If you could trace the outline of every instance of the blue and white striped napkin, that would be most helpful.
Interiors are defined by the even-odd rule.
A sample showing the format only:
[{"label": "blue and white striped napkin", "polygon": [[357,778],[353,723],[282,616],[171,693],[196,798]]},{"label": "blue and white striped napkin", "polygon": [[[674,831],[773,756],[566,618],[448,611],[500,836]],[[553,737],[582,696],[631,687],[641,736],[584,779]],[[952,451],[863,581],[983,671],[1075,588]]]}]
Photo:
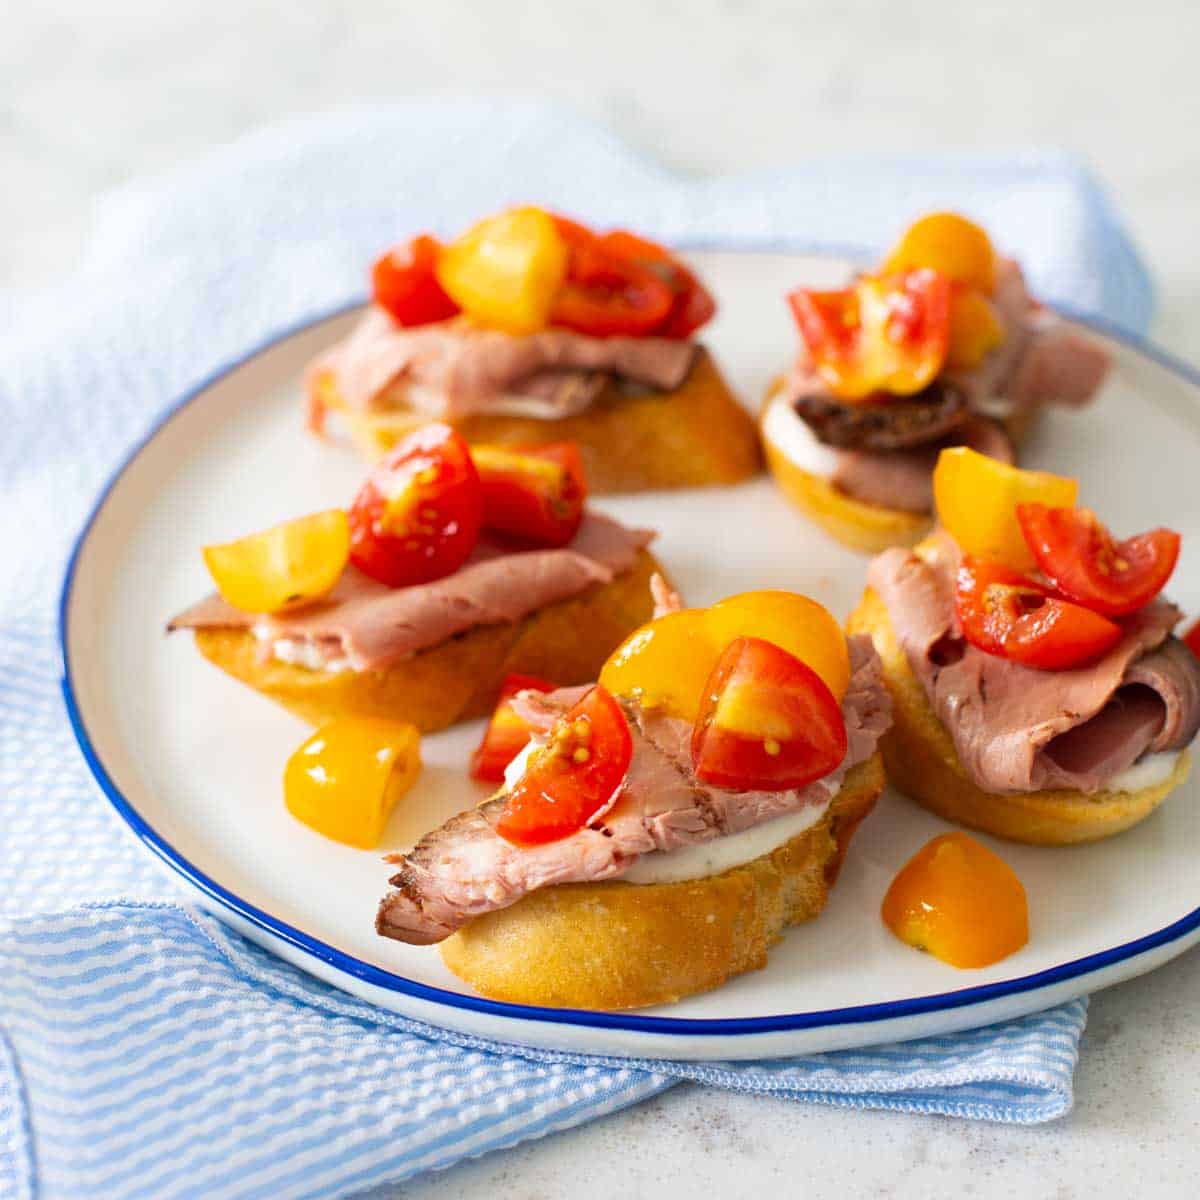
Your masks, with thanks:
[{"label": "blue and white striped napkin", "polygon": [[181,903],[182,894],[125,832],[83,767],[60,706],[53,608],[63,562],[88,503],[120,456],[171,399],[209,371],[280,329],[361,294],[364,264],[394,237],[420,227],[450,231],[505,200],[530,199],[676,241],[769,245],[870,245],[910,212],[945,204],[968,208],[1030,262],[1037,292],[1140,330],[1150,315],[1149,282],[1103,195],[1072,159],[1049,153],[1015,159],[823,164],[775,174],[683,182],[631,153],[603,129],[539,105],[436,101],[382,111],[357,111],[267,130],[164,177],[124,189],[100,206],[89,253],[67,287],[31,297],[0,293],[0,471],[4,492],[5,553],[0,554],[0,1197],[334,1197],[590,1120],[683,1081],[853,1107],[873,1106],[1014,1122],[1045,1121],[1066,1112],[1085,1003],[952,1038],[758,1064],[699,1064],[600,1060],[488,1044],[386,1014],[309,978]]}]

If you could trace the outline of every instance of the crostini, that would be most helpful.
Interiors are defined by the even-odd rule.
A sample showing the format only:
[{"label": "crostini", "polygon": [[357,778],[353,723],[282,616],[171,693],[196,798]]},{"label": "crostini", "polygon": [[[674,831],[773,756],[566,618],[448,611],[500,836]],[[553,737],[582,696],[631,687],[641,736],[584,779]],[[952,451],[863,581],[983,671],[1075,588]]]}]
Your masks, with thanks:
[{"label": "crostini", "polygon": [[508,766],[503,788],[490,800],[457,816],[390,861],[398,868],[376,917],[379,934],[414,944],[439,944],[447,967],[486,996],[515,1002],[597,1009],[644,1008],[715,987],[736,974],[761,967],[785,927],[820,914],[855,830],[872,809],[885,783],[876,743],[890,721],[890,700],[869,638],[846,638],[832,617],[815,602],[787,592],[760,592],[730,598],[708,609],[665,612],[634,634],[608,659],[595,686],[549,692],[523,691],[507,702],[533,738]]},{"label": "crostini", "polygon": [[894,701],[895,721],[881,743],[889,779],[900,791],[947,819],[1016,841],[1047,845],[1091,841],[1117,834],[1147,817],[1188,776],[1190,745],[1200,727],[1200,662],[1173,632],[1181,612],[1160,595],[1179,555],[1179,535],[1162,528],[1117,543],[1090,510],[1076,507],[1076,481],[1017,469],[960,447],[942,451],[933,482],[942,527],[912,550],[891,547],[869,565],[867,591],[848,628],[872,638]]},{"label": "crostini", "polygon": [[199,651],[223,670],[315,725],[350,716],[403,718],[425,733],[490,711],[506,675],[516,672],[545,676],[563,685],[592,679],[614,647],[653,612],[648,581],[660,568],[647,548],[654,534],[630,528],[585,507],[586,483],[577,451],[568,444],[521,448],[469,447],[446,425],[430,425],[409,436],[372,472],[348,512],[335,508],[204,552],[219,591],[172,619],[168,630],[193,629]]},{"label": "crostini", "polygon": [[772,383],[759,420],[768,464],[788,498],[835,539],[855,549],[874,553],[892,545],[910,545],[930,530],[933,510],[931,475],[940,449],[962,444],[1004,462],[1015,462],[1017,446],[1046,404],[1082,406],[1096,394],[1110,365],[1107,351],[1037,304],[1027,290],[1019,264],[996,254],[985,231],[959,215],[936,212],[913,223],[876,273],[859,275],[842,291],[795,290],[787,297],[802,339],[799,359],[790,373]]},{"label": "crostini", "polygon": [[486,218],[448,244],[423,234],[381,256],[373,269],[371,306],[351,334],[319,357],[308,370],[309,426],[319,432],[331,412],[368,458],[377,459],[412,429],[434,420],[452,424],[468,442],[506,445],[569,440],[578,445],[595,493],[733,483],[757,472],[762,463],[753,421],[728,388],[710,352],[694,338],[716,311],[712,296],[693,272],[665,248],[622,230],[599,234],[569,219],[527,206]]}]

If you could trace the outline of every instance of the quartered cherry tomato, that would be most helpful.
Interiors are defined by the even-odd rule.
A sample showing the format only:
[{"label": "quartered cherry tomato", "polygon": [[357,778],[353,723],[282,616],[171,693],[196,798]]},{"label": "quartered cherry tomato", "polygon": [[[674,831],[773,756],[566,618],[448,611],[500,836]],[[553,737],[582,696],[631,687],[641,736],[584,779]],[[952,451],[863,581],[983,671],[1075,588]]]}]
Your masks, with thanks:
[{"label": "quartered cherry tomato", "polygon": [[815,671],[773,643],[749,636],[734,640],[722,654],[707,684],[691,747],[697,779],[717,786],[742,790],[800,788],[824,776],[837,767],[847,752],[847,734],[839,703]]},{"label": "quartered cherry tomato", "polygon": [[1117,543],[1107,528],[1087,508],[1053,507],[1037,503],[1018,504],[1016,512],[1026,541],[1041,570],[1061,594],[1099,613],[1114,617],[1129,614],[1149,603],[1164,588],[1177,562],[1181,541],[1180,534],[1162,527]]},{"label": "quartered cherry tomato", "polygon": [[949,342],[951,286],[949,280],[935,271],[921,268],[901,275],[859,277],[852,288],[836,291],[793,290],[787,298],[814,367],[836,396],[849,400],[862,399],[878,391],[904,395],[917,393],[934,380],[946,360]]},{"label": "quartered cherry tomato", "polygon": [[966,556],[960,566],[956,582],[956,610],[965,640],[984,651],[1036,669],[1057,670],[1081,666],[1102,656],[1120,640],[1122,628],[1108,618],[1061,597],[1040,582],[1000,564]]},{"label": "quartered cherry tomato", "polygon": [[587,491],[582,459],[575,443],[553,443],[539,446],[518,447],[476,445],[470,450],[481,482],[484,526],[535,545],[557,547],[565,545],[575,536],[583,517]]},{"label": "quartered cherry tomato", "polygon": [[452,573],[466,561],[477,541],[481,520],[482,502],[479,478],[465,441],[449,426],[432,423],[402,440],[363,485],[349,512],[352,562],[363,572],[393,588],[429,582]]},{"label": "quartered cherry tomato", "polygon": [[394,247],[376,261],[372,274],[374,301],[382,307],[401,325],[414,326],[448,319],[459,312],[459,305],[445,293],[434,273],[441,247],[436,239],[428,235],[421,235]]},{"label": "quartered cherry tomato", "polygon": [[604,248],[603,239],[577,232],[583,228],[571,223],[573,229],[565,234],[569,255],[566,277],[555,298],[550,314],[550,323],[593,336],[645,336],[655,331],[671,314],[675,299],[672,289],[655,271],[633,260],[612,254]]},{"label": "quartered cherry tomato", "polygon": [[996,256],[988,235],[982,228],[960,215],[949,212],[936,212],[918,219],[906,231],[900,241],[885,259],[883,270],[889,273],[902,272],[924,267],[936,270],[953,282],[991,294],[995,284]]},{"label": "quartered cherry tomato", "polygon": [[569,836],[607,808],[615,798],[629,768],[633,751],[632,736],[620,705],[598,684],[564,715],[551,730],[546,745],[531,754],[525,771],[512,788],[496,825],[497,834],[513,844],[528,846],[543,844]]},{"label": "quartered cherry tomato", "polygon": [[668,285],[675,299],[665,320],[653,332],[658,336],[680,339],[687,338],[711,319],[717,310],[715,300],[693,272],[663,246],[625,231],[613,231],[600,237],[600,245],[609,254],[633,262],[654,272]]},{"label": "quartered cherry tomato", "polygon": [[932,838],[896,875],[882,903],[881,918],[899,939],[953,966],[963,968],[982,967],[1001,960],[1025,945],[1029,937],[1028,904],[1022,883],[1007,863],[977,840],[959,831]]},{"label": "quartered cherry tomato", "polygon": [[544,692],[552,691],[556,685],[537,677],[512,673],[506,677],[501,688],[497,704],[479,747],[471,755],[469,774],[472,778],[487,782],[502,782],[507,767],[525,747],[532,732],[531,727],[514,711],[510,701],[518,692],[529,690]]},{"label": "quartered cherry tomato", "polygon": [[350,535],[346,512],[334,509],[295,519],[229,543],[204,547],[203,558],[222,597],[235,607],[248,612],[277,612],[312,602],[327,594],[341,577],[349,557]]},{"label": "quartered cherry tomato", "polygon": [[932,475],[936,511],[943,526],[966,555],[1001,562],[1016,569],[1029,569],[1035,562],[1016,515],[1018,505],[1031,503],[1065,506],[1074,505],[1078,490],[1077,480],[1038,471],[1026,470],[998,461],[965,446],[942,449]]}]

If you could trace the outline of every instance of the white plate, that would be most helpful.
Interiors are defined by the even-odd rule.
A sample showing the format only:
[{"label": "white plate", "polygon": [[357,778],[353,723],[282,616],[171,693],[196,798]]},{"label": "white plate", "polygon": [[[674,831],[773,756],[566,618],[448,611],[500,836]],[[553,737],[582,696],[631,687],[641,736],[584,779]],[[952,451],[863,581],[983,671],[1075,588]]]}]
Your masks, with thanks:
[{"label": "white plate", "polygon": [[[349,501],[363,470],[352,454],[321,446],[301,432],[300,372],[314,353],[349,329],[355,314],[345,312],[284,336],[217,375],[181,401],[114,478],[84,530],[63,589],[64,690],[80,743],[97,778],[134,832],[189,883],[207,909],[312,974],[396,1012],[487,1037],[602,1054],[721,1059],[774,1056],[937,1034],[1027,1013],[1152,969],[1200,938],[1200,816],[1194,782],[1136,829],[1108,843],[1066,850],[995,844],[1026,885],[1031,907],[1031,941],[1013,957],[986,969],[962,972],[903,946],[879,922],[879,902],[897,867],[946,824],[890,793],[858,834],[830,904],[819,920],[788,932],[764,969],[677,1004],[634,1014],[601,1014],[522,1007],[480,1000],[445,969],[437,952],[378,938],[371,923],[389,871],[378,855],[327,842],[290,818],[281,802],[281,767],[307,731],[300,722],[204,662],[185,635],[163,638],[165,620],[209,588],[197,548],[300,513]],[[1168,521],[1184,533],[1184,551],[1171,593],[1192,611],[1200,604],[1200,507],[1194,503],[1200,448],[1200,383],[1179,363],[1109,334],[1118,369],[1096,406],[1082,414],[1051,413],[1028,461],[1080,476],[1084,498],[1126,533]],[[750,588],[779,587],[810,593],[844,616],[860,594],[866,560],[834,546],[801,519],[765,478],[741,487],[602,500],[602,507],[629,521],[662,530],[656,549],[692,604]],[[846,264],[795,255],[706,253],[695,258],[723,305],[710,339],[737,388],[751,404],[794,352],[795,337],[780,297],[798,281],[828,285],[843,277]],[[463,766],[481,728],[477,722],[424,740],[424,774],[389,826],[384,848],[400,847],[481,796]]]}]

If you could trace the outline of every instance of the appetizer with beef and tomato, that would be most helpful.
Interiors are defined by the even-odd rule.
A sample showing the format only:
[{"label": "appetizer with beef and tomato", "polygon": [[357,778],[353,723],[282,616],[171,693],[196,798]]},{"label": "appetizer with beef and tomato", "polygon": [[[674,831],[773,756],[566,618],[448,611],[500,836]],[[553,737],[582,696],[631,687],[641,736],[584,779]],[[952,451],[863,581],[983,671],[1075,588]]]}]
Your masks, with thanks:
[{"label": "appetizer with beef and tomato", "polygon": [[470,444],[518,444],[570,440],[578,445],[594,491],[608,492],[737,482],[759,470],[760,458],[753,423],[726,385],[712,358],[695,337],[716,311],[713,298],[693,271],[666,248],[626,231],[599,232],[537,208],[524,206],[485,219],[448,244],[424,234],[390,250],[373,266],[371,307],[351,334],[311,365],[308,379],[310,426],[319,431],[330,411],[373,460],[415,427],[435,420],[455,427]]},{"label": "appetizer with beef and tomato", "polygon": [[519,1002],[607,1009],[647,1006],[715,987],[733,975],[760,967],[785,926],[819,915],[856,827],[873,807],[885,781],[876,744],[890,721],[890,702],[869,637],[847,638],[825,608],[797,594],[767,591],[735,596],[704,610],[677,609],[677,597],[660,595],[659,615],[635,633],[607,660],[594,686],[545,691],[541,681],[504,699],[471,766],[476,777],[504,780],[498,794],[426,835],[410,852],[390,857],[398,868],[376,918],[380,934],[414,944],[439,943],[448,967],[486,996]]},{"label": "appetizer with beef and tomato", "polygon": [[912,224],[876,273],[859,275],[841,291],[795,290],[787,296],[801,337],[800,356],[792,372],[772,385],[760,422],[768,464],[788,497],[834,538],[854,548],[874,552],[892,545],[910,545],[928,531],[933,513],[932,471],[941,448],[963,444],[1002,462],[1015,462],[1015,447],[1045,404],[1084,405],[1098,391],[1110,364],[1107,352],[1043,308],[1028,294],[1019,264],[996,254],[985,231],[959,215],[937,212]]},{"label": "appetizer with beef and tomato", "polygon": [[172,620],[169,629],[193,628],[199,650],[218,666],[314,724],[349,715],[402,718],[427,732],[489,711],[505,676],[513,671],[548,675],[565,684],[591,680],[612,649],[653,611],[648,585],[657,565],[646,548],[653,535],[587,510],[585,478],[578,451],[569,443],[522,447],[469,446],[448,426],[433,423],[404,439],[371,473],[350,507],[308,516],[203,552],[218,591]]},{"label": "appetizer with beef and tomato", "polygon": [[943,450],[933,477],[941,528],[914,549],[889,548],[869,565],[867,592],[849,627],[872,636],[895,702],[895,723],[882,744],[888,777],[901,791],[948,819],[1017,841],[1054,844],[1095,840],[1120,832],[1149,815],[1188,774],[1189,746],[1200,727],[1200,663],[1174,632],[1181,612],[1161,595],[1181,548],[1178,534],[1162,528],[1118,541],[1089,509],[1078,507],[1076,481],[1004,465],[965,448]]}]

